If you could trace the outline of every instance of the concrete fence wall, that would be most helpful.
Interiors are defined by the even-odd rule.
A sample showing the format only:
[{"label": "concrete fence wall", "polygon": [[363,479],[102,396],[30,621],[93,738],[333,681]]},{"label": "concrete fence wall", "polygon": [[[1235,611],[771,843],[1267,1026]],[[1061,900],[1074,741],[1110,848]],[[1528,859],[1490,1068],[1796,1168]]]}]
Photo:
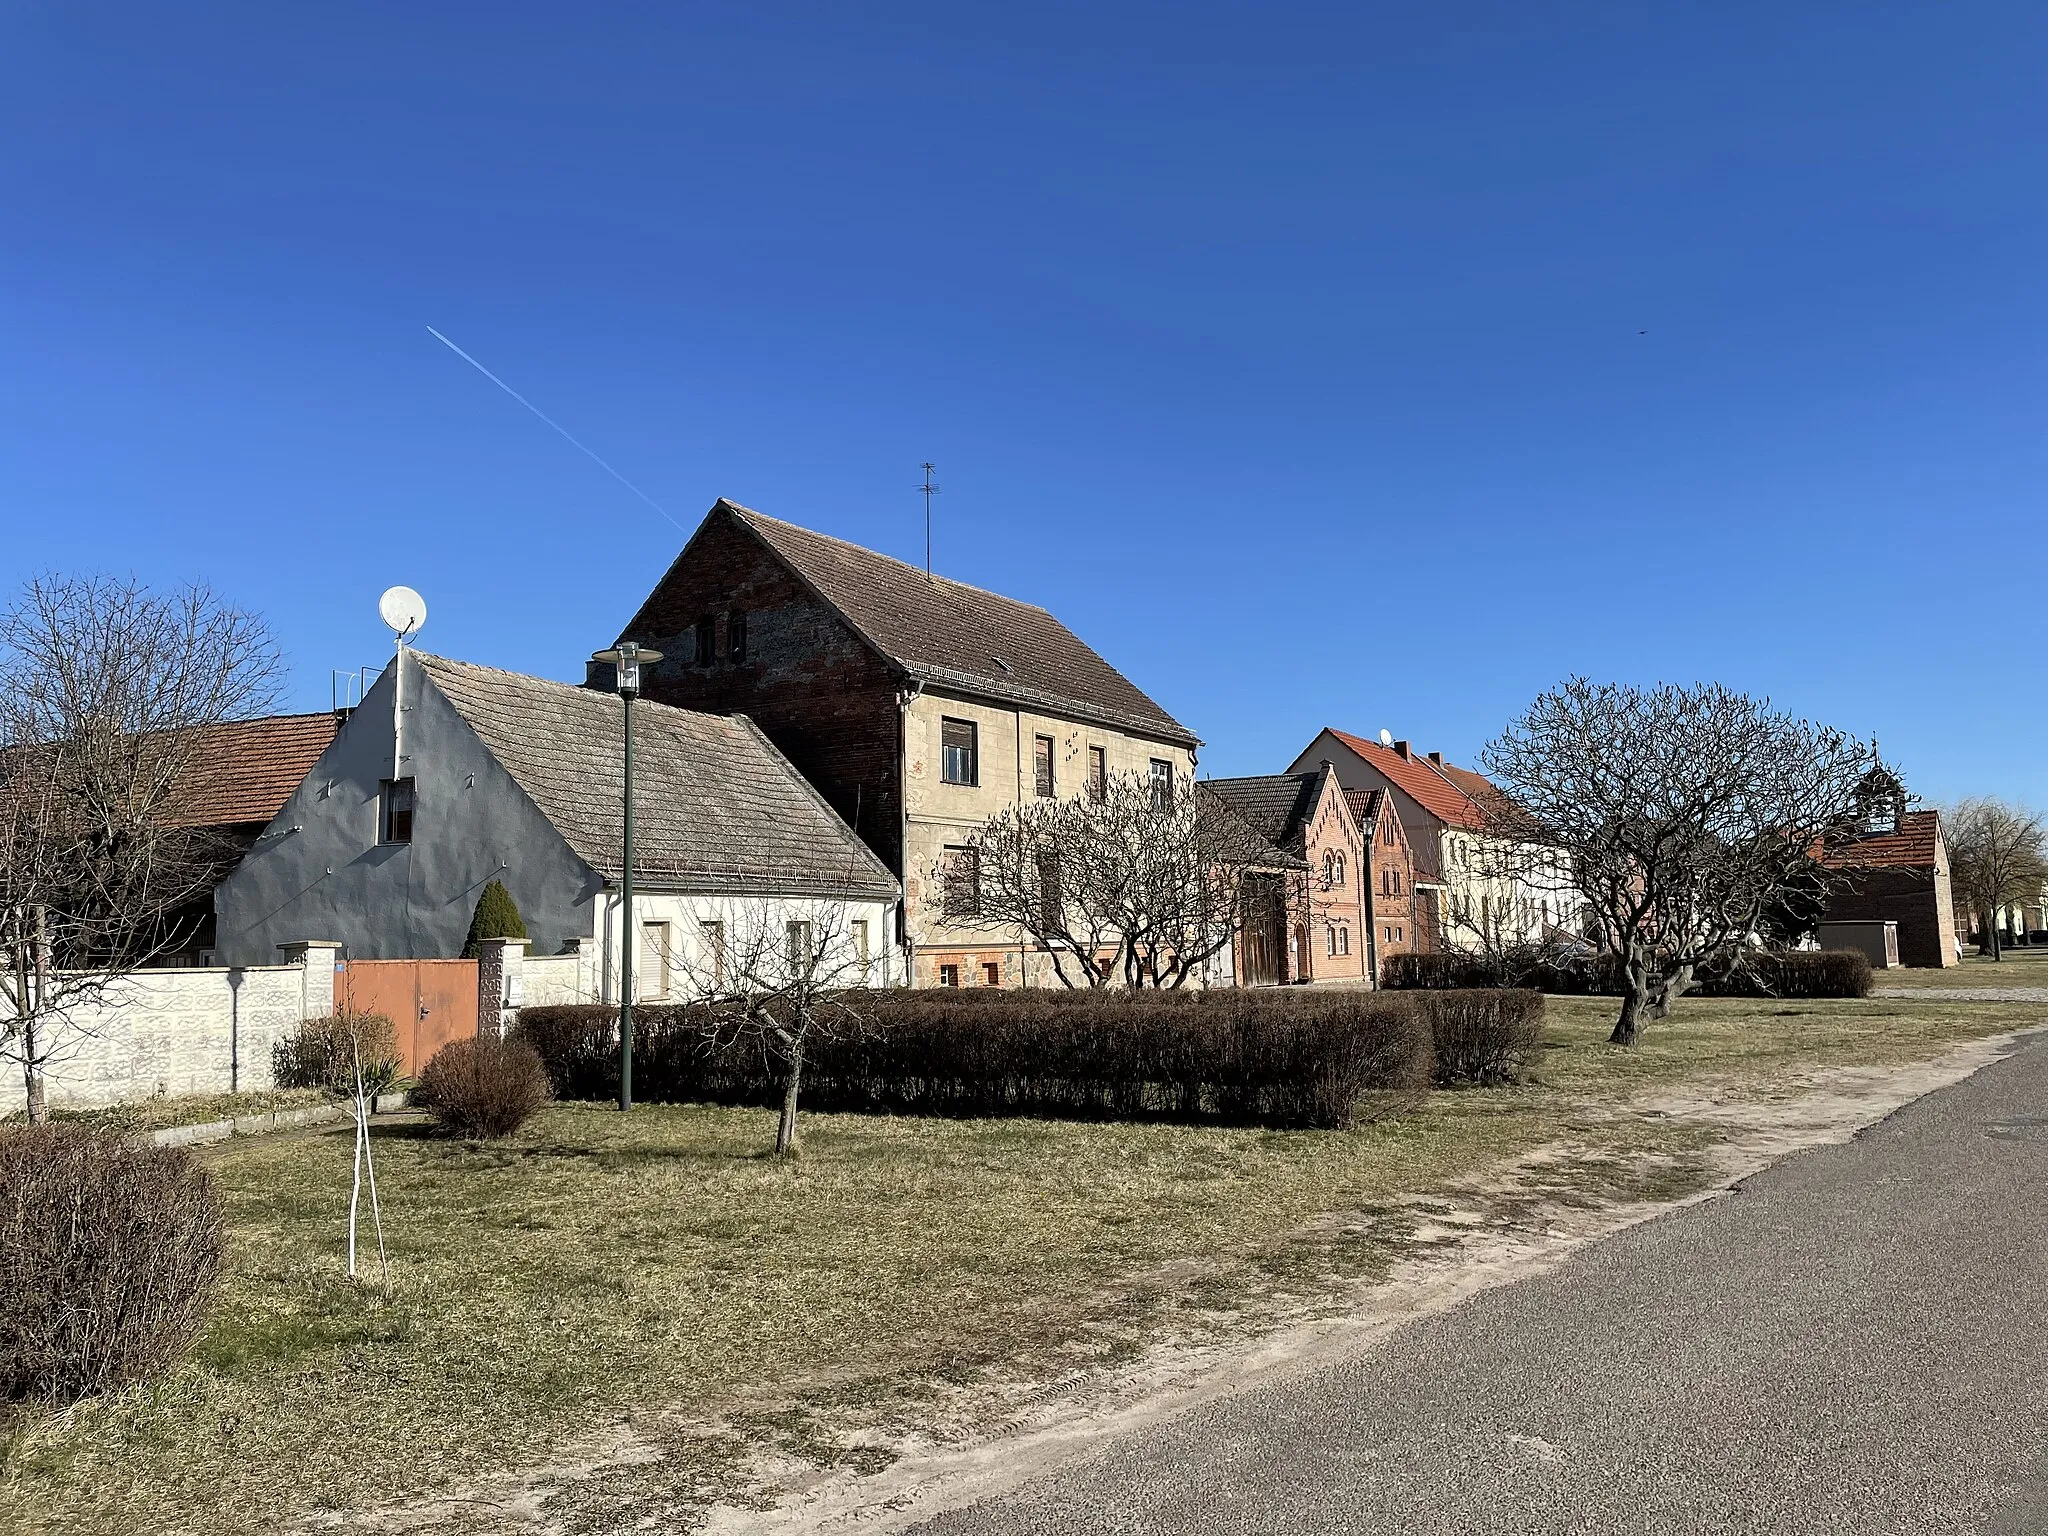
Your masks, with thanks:
[{"label": "concrete fence wall", "polygon": [[[304,1019],[332,1011],[333,950],[314,945],[298,963],[277,966],[149,970],[115,981],[100,999],[50,1027],[57,1054],[44,1066],[47,1099],[52,1109],[100,1107],[154,1097],[256,1091],[273,1087],[272,1053],[275,1043]],[[0,1086],[0,1115],[24,1110],[27,1089],[20,1068],[9,1063]]]}]

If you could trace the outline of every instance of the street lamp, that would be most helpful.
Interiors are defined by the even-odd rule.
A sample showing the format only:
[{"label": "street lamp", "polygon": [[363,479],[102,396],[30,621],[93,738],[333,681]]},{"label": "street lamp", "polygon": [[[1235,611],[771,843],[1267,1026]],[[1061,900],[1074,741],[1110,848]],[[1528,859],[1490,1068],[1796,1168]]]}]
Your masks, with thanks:
[{"label": "street lamp", "polygon": [[640,668],[661,662],[662,653],[623,640],[616,648],[594,654],[593,660],[611,665],[615,672],[615,687],[622,700],[623,726],[623,813],[620,1032],[621,1072],[618,1104],[622,1112],[632,1109],[633,958],[637,940],[633,919],[633,795],[632,704],[640,689]]}]

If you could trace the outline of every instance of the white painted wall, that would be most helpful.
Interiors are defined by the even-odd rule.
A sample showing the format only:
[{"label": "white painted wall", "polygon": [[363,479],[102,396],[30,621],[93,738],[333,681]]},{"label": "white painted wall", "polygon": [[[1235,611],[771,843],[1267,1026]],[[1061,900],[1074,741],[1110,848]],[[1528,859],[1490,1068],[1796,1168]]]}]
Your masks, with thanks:
[{"label": "white painted wall", "polygon": [[[150,970],[116,981],[98,1002],[82,1006],[55,1031],[59,1054],[44,1069],[50,1108],[97,1108],[156,1097],[267,1090],[273,1086],[272,1053],[275,1043],[305,1018],[332,1010],[332,959],[323,950],[316,961],[317,980],[326,982],[325,1006],[304,965]],[[25,1110],[26,1092],[21,1071],[10,1065],[0,1086],[0,1114]]]},{"label": "white painted wall", "polygon": [[[752,926],[765,925],[771,934],[780,934],[788,921],[810,921],[817,933],[836,932],[850,942],[851,924],[867,923],[869,961],[864,984],[879,987],[897,985],[902,959],[895,946],[894,904],[880,901],[840,901],[784,896],[743,897],[715,894],[635,891],[633,921],[643,932],[649,923],[667,923],[670,946],[667,989],[663,991],[658,968],[649,968],[642,953],[635,952],[635,1001],[683,1000],[693,994],[692,978],[710,975],[711,956],[703,938],[703,923],[720,922],[735,941]],[[620,968],[618,942],[623,906],[614,892],[597,902],[596,927],[576,983],[594,993],[577,1000],[612,1002],[619,996]],[[529,984],[523,1006],[535,1006]],[[529,977],[534,961],[528,960],[523,968]],[[859,984],[850,971],[845,984]]]}]

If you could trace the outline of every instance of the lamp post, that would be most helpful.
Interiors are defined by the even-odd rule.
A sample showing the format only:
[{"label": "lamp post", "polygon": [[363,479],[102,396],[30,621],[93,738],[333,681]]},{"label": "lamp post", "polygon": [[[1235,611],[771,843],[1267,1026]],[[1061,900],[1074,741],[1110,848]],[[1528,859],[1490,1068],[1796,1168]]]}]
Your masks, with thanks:
[{"label": "lamp post", "polygon": [[620,1027],[621,1074],[618,1103],[622,1112],[632,1109],[633,957],[638,942],[633,919],[633,791],[632,704],[640,689],[640,668],[660,663],[663,654],[623,640],[615,649],[596,653],[593,660],[610,664],[615,670],[616,689],[622,700],[623,732],[623,811]]}]

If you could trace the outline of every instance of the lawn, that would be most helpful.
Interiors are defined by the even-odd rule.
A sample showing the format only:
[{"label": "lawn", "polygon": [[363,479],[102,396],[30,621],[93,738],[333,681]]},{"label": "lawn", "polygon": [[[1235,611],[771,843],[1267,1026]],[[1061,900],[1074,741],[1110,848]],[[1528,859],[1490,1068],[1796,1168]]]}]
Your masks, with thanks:
[{"label": "lawn", "polygon": [[1514,1089],[1437,1094],[1349,1133],[1178,1126],[806,1116],[799,1159],[764,1157],[774,1127],[767,1113],[698,1107],[557,1105],[508,1145],[452,1144],[413,1122],[379,1126],[375,1143],[391,1252],[390,1287],[350,1285],[340,1274],[351,1143],[347,1128],[243,1140],[206,1150],[231,1210],[231,1266],[218,1316],[189,1361],[154,1387],[43,1420],[17,1416],[0,1480],[0,1528],[12,1532],[256,1532],[319,1509],[355,1509],[428,1494],[489,1470],[549,1459],[639,1406],[745,1417],[774,1437],[781,1407],[819,1393],[892,1393],[913,1402],[920,1382],[971,1377],[1023,1352],[1067,1349],[1078,1358],[1135,1348],[1174,1325],[1180,1299],[1156,1275],[1173,1259],[1211,1309],[1243,1290],[1327,1267],[1371,1270],[1394,1252],[1310,1241],[1324,1212],[1377,1212],[1570,1135],[1603,1170],[1594,1192],[1632,1192],[1624,1173],[1643,1152],[1679,1148],[1699,1130],[1621,1113],[1634,1097],[1709,1078],[1767,1095],[1816,1065],[1904,1061],[2048,1016],[2041,1006],[1927,1002],[1787,1003],[1693,1000],[1631,1052],[1604,1046],[1611,1001],[1553,998],[1541,1081]]},{"label": "lawn", "polygon": [[2048,944],[2006,949],[1997,962],[1973,952],[1965,955],[1959,965],[1940,968],[1903,968],[1876,972],[1876,985],[1881,988],[1943,989],[1948,988],[2048,988]]}]

